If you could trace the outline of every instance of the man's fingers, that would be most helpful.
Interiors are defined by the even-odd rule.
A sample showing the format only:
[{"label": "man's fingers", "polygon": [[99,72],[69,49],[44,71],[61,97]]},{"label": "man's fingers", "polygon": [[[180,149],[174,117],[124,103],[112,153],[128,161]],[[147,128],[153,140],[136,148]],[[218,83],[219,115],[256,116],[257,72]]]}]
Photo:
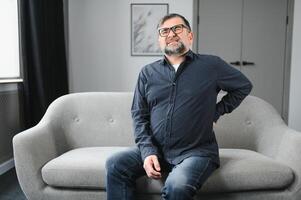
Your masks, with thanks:
[{"label": "man's fingers", "polygon": [[154,170],[150,171],[149,174],[150,176],[148,177],[155,178],[161,178],[161,173]]},{"label": "man's fingers", "polygon": [[160,170],[160,165],[157,157],[154,157],[152,160],[154,164],[154,167],[156,171],[160,171],[161,169]]},{"label": "man's fingers", "polygon": [[162,174],[154,169],[152,163],[151,165],[147,165],[145,169],[148,174],[152,176],[159,176]]},{"label": "man's fingers", "polygon": [[157,170],[151,169],[149,170],[151,171],[149,171],[151,175],[158,176],[162,175],[160,174],[162,173],[155,171]]},{"label": "man's fingers", "polygon": [[159,171],[161,170],[159,162],[157,156],[153,155],[151,155],[146,158],[144,162],[144,166],[143,166],[148,176],[148,177],[157,179],[161,178],[161,173]]},{"label": "man's fingers", "polygon": [[145,170],[147,173],[148,177],[153,178],[161,178],[161,173],[156,171],[153,167],[153,166],[151,163],[150,165],[146,165]]}]

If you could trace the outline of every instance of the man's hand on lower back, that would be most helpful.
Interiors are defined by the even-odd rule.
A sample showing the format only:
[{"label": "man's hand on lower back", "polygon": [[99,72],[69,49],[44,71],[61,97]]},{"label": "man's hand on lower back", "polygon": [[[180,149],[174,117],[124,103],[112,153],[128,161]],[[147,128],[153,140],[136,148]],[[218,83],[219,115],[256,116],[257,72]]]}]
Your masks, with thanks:
[{"label": "man's hand on lower back", "polygon": [[143,166],[145,170],[148,177],[156,179],[160,179],[161,177],[161,175],[160,170],[161,172],[160,164],[156,155],[151,155],[147,157],[146,157],[144,161],[144,165]]}]

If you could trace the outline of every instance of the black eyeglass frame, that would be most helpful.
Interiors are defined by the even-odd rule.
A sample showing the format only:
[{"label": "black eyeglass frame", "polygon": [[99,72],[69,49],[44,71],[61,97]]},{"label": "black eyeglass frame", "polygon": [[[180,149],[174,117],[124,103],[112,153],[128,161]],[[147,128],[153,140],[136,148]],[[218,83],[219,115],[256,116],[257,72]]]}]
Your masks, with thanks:
[{"label": "black eyeglass frame", "polygon": [[[183,24],[178,24],[171,27],[167,28],[166,27],[164,28],[158,28],[158,32],[161,37],[167,37],[169,35],[170,31],[170,30],[175,34],[177,34],[176,35],[181,33],[183,32],[183,28],[186,28],[189,32],[191,31],[190,28]],[[161,31],[164,29],[168,30],[167,34],[165,36],[161,34]],[[181,26],[181,32],[176,33],[175,29],[176,27],[180,26]]]}]

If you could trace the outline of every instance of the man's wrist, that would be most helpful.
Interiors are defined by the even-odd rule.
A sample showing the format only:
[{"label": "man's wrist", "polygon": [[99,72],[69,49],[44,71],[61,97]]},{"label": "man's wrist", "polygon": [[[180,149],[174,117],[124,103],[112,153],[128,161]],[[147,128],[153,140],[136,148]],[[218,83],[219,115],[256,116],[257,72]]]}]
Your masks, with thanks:
[{"label": "man's wrist", "polygon": [[213,121],[215,122],[213,123],[216,123],[220,116],[220,115],[216,110],[214,117]]},{"label": "man's wrist", "polygon": [[141,155],[143,162],[148,156],[155,155],[158,157],[158,153],[157,152],[154,148],[150,147],[147,147],[147,149],[143,149],[141,152]]}]

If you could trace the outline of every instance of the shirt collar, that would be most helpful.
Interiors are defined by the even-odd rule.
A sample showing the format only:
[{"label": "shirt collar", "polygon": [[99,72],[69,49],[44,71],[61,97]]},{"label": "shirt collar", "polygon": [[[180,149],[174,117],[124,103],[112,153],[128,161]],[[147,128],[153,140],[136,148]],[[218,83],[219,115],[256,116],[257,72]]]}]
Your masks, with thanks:
[{"label": "shirt collar", "polygon": [[[192,60],[194,55],[193,51],[189,49],[185,54],[186,55],[184,55],[186,59],[188,59]],[[170,62],[168,60],[165,55],[161,60],[160,63],[164,65]]]}]

